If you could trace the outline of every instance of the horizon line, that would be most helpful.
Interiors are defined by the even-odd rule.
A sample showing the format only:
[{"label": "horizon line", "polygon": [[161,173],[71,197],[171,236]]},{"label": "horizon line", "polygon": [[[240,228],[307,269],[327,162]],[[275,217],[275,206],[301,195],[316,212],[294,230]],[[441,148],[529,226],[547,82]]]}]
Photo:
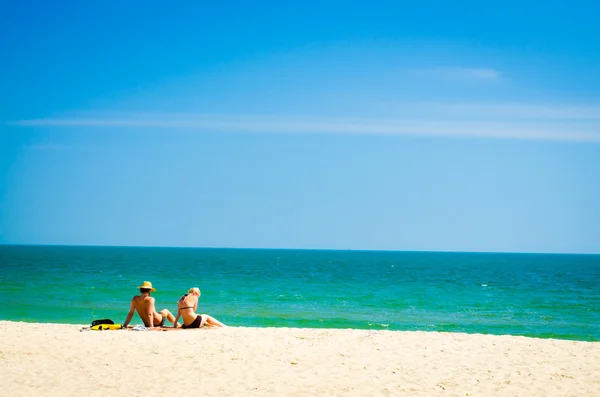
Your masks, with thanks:
[{"label": "horizon line", "polygon": [[594,253],[572,252],[549,252],[527,251],[473,251],[451,250],[421,250],[399,249],[382,249],[332,248],[315,248],[267,247],[242,247],[220,246],[179,246],[157,245],[123,245],[101,244],[55,244],[33,243],[0,243],[0,247],[5,246],[34,247],[69,247],[94,248],[161,248],[218,250],[270,250],[293,251],[336,251],[345,252],[349,251],[356,252],[386,252],[409,253],[444,253],[467,254],[504,254],[509,255],[513,254],[522,255],[575,255],[600,256],[600,252]]},{"label": "horizon line", "polygon": [[417,116],[401,117],[392,117],[339,118],[326,116],[240,115],[185,114],[141,115],[83,117],[65,118],[44,118],[3,121],[3,125],[25,128],[37,127],[88,128],[160,129],[192,131],[199,133],[233,133],[254,134],[258,133],[277,134],[403,136],[520,140],[531,141],[550,141],[600,143],[600,126],[594,118],[581,117],[588,114],[581,114],[576,120],[557,119],[545,117],[532,119],[505,116],[510,109],[495,109],[502,117],[498,119],[494,117],[483,119],[471,116],[464,118],[452,118],[466,111],[460,107],[445,109],[442,116],[422,114]]}]

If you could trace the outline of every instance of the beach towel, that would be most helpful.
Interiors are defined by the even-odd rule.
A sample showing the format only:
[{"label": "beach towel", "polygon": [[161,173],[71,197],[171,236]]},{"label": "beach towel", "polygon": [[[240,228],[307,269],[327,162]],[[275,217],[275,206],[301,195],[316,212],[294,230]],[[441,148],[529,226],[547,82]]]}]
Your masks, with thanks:
[{"label": "beach towel", "polygon": [[147,327],[139,325],[132,327],[131,330],[134,331],[147,331],[148,329]]}]

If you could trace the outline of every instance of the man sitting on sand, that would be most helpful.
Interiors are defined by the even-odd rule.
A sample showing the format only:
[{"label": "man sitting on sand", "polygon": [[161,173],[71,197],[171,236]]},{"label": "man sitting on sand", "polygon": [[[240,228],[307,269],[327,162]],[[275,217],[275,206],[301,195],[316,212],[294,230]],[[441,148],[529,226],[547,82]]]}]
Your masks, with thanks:
[{"label": "man sitting on sand", "polygon": [[156,312],[155,307],[155,299],[149,295],[157,290],[152,287],[152,283],[148,281],[144,281],[141,286],[136,287],[140,289],[140,295],[134,296],[131,300],[129,312],[125,321],[123,324],[123,328],[127,327],[133,316],[135,309],[147,328],[163,327],[166,318],[175,325],[175,319],[169,310],[164,309],[159,312]]}]

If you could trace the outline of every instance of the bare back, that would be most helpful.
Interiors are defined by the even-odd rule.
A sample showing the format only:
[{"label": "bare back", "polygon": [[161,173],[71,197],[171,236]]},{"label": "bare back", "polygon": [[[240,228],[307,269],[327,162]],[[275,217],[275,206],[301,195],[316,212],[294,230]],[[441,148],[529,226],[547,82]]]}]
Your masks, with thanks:
[{"label": "bare back", "polygon": [[[147,327],[149,327],[158,324],[160,321],[161,316],[157,313],[155,309],[154,298],[148,295],[146,296],[141,295],[139,296],[134,296],[131,302],[137,312],[139,316]],[[153,320],[151,323],[151,319]]]},{"label": "bare back", "polygon": [[197,315],[196,313],[198,301],[198,297],[192,294],[189,294],[182,297],[178,302],[178,309],[182,317],[184,324],[190,324],[196,319]]}]

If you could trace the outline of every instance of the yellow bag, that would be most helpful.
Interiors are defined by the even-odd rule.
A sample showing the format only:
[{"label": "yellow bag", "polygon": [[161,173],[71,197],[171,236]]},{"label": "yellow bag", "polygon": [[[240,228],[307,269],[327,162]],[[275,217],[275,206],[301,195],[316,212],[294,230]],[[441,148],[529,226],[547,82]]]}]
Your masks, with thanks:
[{"label": "yellow bag", "polygon": [[99,324],[94,326],[93,327],[92,325],[91,330],[97,330],[101,331],[106,330],[118,330],[123,328],[122,325],[123,324]]}]

